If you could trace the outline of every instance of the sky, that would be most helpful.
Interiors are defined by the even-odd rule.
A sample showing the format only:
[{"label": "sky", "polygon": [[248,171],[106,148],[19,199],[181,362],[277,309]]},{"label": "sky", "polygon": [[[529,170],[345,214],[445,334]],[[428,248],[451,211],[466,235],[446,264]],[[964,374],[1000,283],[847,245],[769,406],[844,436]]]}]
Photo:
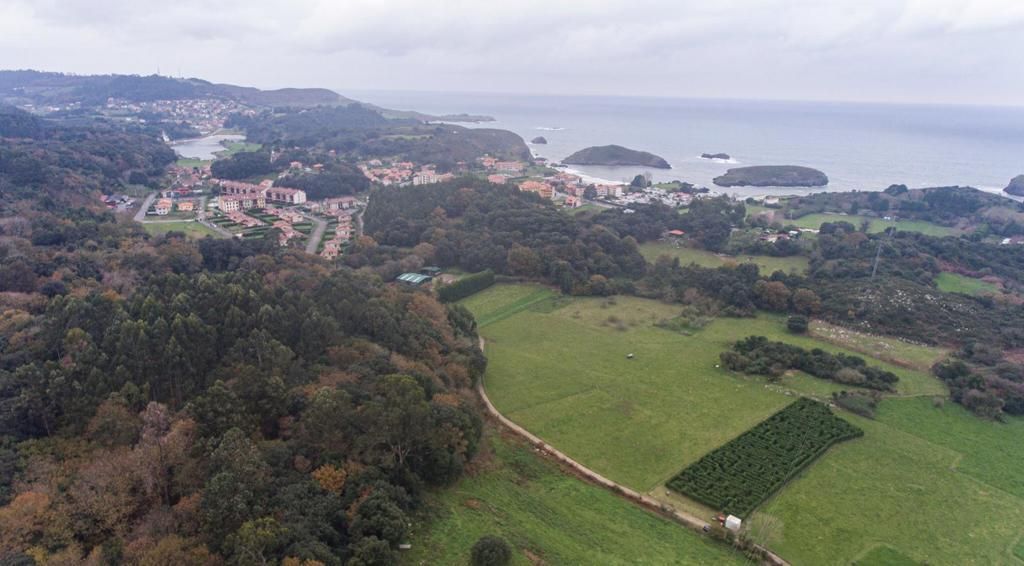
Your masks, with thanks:
[{"label": "sky", "polygon": [[813,100],[1024,105],[1024,0],[543,0],[288,0],[0,0],[0,68],[72,72],[180,75],[265,88],[293,86],[331,88],[344,94],[347,90],[395,90]]}]

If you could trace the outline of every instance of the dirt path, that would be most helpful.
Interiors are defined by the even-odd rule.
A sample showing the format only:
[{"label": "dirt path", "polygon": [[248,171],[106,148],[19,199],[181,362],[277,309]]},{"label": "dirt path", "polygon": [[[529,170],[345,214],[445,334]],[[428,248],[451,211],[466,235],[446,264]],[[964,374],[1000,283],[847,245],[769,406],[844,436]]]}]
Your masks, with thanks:
[{"label": "dirt path", "polygon": [[[498,411],[487,396],[482,377],[476,388],[489,413],[507,428],[526,439],[549,456],[572,469],[581,476],[614,492],[644,507],[669,517],[687,527],[702,533],[709,523],[694,515],[679,510],[609,479],[583,465],[545,442],[541,439],[507,418]],[[758,546],[758,550],[764,553],[766,563],[778,566],[789,566],[789,563],[766,548]],[[484,352],[485,340],[481,335],[479,339],[480,350]]]}]

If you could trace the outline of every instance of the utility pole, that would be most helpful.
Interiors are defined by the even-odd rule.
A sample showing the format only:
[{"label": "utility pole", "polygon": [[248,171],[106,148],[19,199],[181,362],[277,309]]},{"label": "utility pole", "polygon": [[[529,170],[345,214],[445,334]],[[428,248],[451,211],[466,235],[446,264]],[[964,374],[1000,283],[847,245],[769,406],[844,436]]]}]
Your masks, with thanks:
[{"label": "utility pole", "polygon": [[887,233],[886,238],[881,239],[880,240],[876,251],[876,255],[874,259],[872,272],[871,275],[871,281],[875,278],[879,265],[882,248],[885,243],[887,238],[891,238],[895,232],[895,224],[887,229]]}]

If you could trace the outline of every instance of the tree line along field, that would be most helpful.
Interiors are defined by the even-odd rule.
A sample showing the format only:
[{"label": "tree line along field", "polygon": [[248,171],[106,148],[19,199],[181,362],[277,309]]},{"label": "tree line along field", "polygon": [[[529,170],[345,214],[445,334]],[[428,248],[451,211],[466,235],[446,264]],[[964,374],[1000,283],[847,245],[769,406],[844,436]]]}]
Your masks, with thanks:
[{"label": "tree line along field", "polygon": [[465,564],[469,562],[469,550],[479,537],[490,534],[501,536],[513,547],[513,565],[546,564],[743,564],[743,557],[729,548],[642,509],[606,490],[567,475],[554,464],[537,456],[530,447],[517,440],[502,437],[494,428],[485,429],[482,462],[454,486],[432,492],[426,498],[426,513],[430,518],[424,531],[413,533],[412,548],[404,557],[404,564]]},{"label": "tree line along field", "polygon": [[757,505],[766,499],[803,468],[810,464],[835,443],[862,436],[864,431],[835,416],[824,404],[802,397],[793,403],[719,448],[709,453],[667,482],[667,486],[713,508],[742,517],[749,515]]},{"label": "tree line along field", "polygon": [[659,256],[666,255],[672,258],[678,258],[681,264],[685,265],[693,263],[703,267],[717,267],[731,263],[753,263],[757,265],[762,273],[770,274],[776,271],[804,273],[808,270],[809,260],[803,256],[776,257],[764,255],[743,255],[735,257],[717,254],[710,251],[674,245],[667,242],[659,241],[643,243],[639,247],[641,254],[650,262],[655,262]]},{"label": "tree line along field", "polygon": [[786,374],[778,384],[767,384],[764,378],[734,374],[718,367],[718,354],[742,337],[754,334],[804,347],[853,354],[834,344],[848,344],[864,353],[879,351],[909,362],[905,368],[874,359],[867,362],[898,374],[897,392],[881,402],[874,421],[843,412],[842,417],[866,432],[863,437],[835,445],[753,512],[746,521],[754,536],[795,564],[845,564],[877,555],[881,546],[914,560],[935,563],[1012,563],[1010,547],[1024,532],[1024,474],[1018,464],[1024,457],[1024,419],[1009,419],[1005,424],[979,420],[951,402],[935,409],[933,400],[948,394],[940,381],[919,369],[944,351],[864,335],[831,333],[829,341],[786,333],[784,318],[762,314],[753,319],[720,318],[689,337],[653,326],[658,321],[676,316],[681,307],[637,298],[559,298],[542,286],[500,284],[462,301],[476,316],[492,320],[481,328],[489,361],[485,382],[490,398],[505,415],[604,476],[706,517],[717,510],[666,492],[665,482],[689,465],[763,421],[801,395],[823,400],[844,387],[795,372]]},{"label": "tree line along field", "polygon": [[822,223],[843,221],[848,222],[859,228],[862,222],[869,222],[868,232],[873,233],[883,232],[890,227],[895,227],[900,231],[917,232],[932,236],[943,236],[961,234],[960,230],[921,220],[903,220],[887,221],[881,218],[856,215],[850,215],[819,213],[805,215],[799,218],[779,220],[784,224],[792,224],[802,228],[818,229]]}]

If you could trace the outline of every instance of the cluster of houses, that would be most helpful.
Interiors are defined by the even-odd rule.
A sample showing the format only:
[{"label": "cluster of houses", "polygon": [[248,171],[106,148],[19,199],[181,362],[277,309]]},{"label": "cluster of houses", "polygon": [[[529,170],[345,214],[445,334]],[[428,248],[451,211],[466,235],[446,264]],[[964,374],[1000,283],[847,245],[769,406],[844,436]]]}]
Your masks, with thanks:
[{"label": "cluster of houses", "polygon": [[181,199],[175,200],[166,196],[157,200],[154,206],[154,213],[159,216],[165,216],[169,214],[175,209],[180,212],[194,212],[196,209],[196,202],[191,199]]},{"label": "cluster of houses", "polygon": [[251,216],[247,215],[240,211],[235,210],[225,212],[225,216],[235,223],[241,225],[246,228],[252,228],[264,225],[264,222]]},{"label": "cluster of houses", "polygon": [[401,186],[411,182],[415,165],[411,162],[397,162],[385,164],[382,160],[374,159],[358,166],[364,175],[373,182],[385,186],[390,186],[394,185]]},{"label": "cluster of houses", "polygon": [[[136,102],[115,98],[108,98],[104,109],[109,113],[137,115],[144,112],[164,115],[175,121],[186,121],[205,134],[214,132],[223,128],[228,117],[233,114],[255,115],[254,110],[240,103],[228,99],[206,98]],[[145,122],[144,118],[136,118],[140,122]]]},{"label": "cluster of houses", "polygon": [[298,189],[274,187],[272,181],[266,180],[257,185],[243,182],[219,180],[221,194],[218,200],[218,207],[223,212],[246,210],[252,208],[265,208],[268,202],[290,205],[300,205],[306,203],[307,199],[305,191]]},{"label": "cluster of houses", "polygon": [[648,204],[661,203],[670,206],[676,207],[689,205],[694,197],[691,194],[682,192],[670,192],[654,187],[647,187],[638,191],[615,195],[611,202],[625,206],[633,204]]},{"label": "cluster of houses", "polygon": [[124,210],[130,207],[134,204],[134,199],[126,195],[118,195],[104,195],[102,198],[104,205],[111,209]]},{"label": "cluster of houses", "polygon": [[488,156],[484,156],[477,160],[483,168],[489,171],[493,171],[499,174],[507,174],[513,176],[519,176],[526,170],[527,164],[521,161],[502,161],[494,157]]},{"label": "cluster of houses", "polygon": [[307,208],[314,212],[336,218],[337,222],[333,234],[325,234],[325,241],[320,255],[328,260],[339,256],[345,244],[351,240],[353,233],[353,225],[352,214],[357,207],[358,202],[353,196],[343,196],[308,204]]},{"label": "cluster of houses", "polygon": [[406,161],[386,163],[379,159],[373,159],[359,166],[364,175],[373,182],[385,186],[418,186],[444,182],[452,179],[456,176],[451,173],[440,173],[436,171],[436,166],[431,164],[424,165],[418,168],[414,163]]},{"label": "cluster of houses", "polygon": [[544,198],[553,199],[555,192],[554,186],[544,181],[526,180],[518,184],[519,191],[535,193]]}]

